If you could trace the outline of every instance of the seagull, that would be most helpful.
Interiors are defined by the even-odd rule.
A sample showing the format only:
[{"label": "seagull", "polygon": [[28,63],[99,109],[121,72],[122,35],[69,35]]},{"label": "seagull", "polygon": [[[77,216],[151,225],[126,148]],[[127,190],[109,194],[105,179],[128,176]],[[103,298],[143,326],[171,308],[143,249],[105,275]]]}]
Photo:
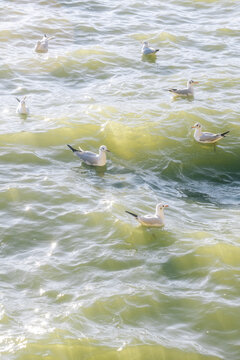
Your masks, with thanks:
[{"label": "seagull", "polygon": [[227,131],[223,133],[216,134],[207,132],[202,132],[202,127],[200,123],[196,123],[192,128],[195,128],[194,136],[195,140],[201,143],[214,143],[225,137],[229,132],[230,131]]},{"label": "seagull", "polygon": [[48,51],[48,41],[54,38],[54,36],[50,37],[47,37],[47,36],[45,33],[43,37],[41,40],[42,41],[37,41],[37,43],[34,50],[36,51],[34,52],[43,53],[47,53]]},{"label": "seagull", "polygon": [[97,154],[90,151],[86,151],[82,150],[79,146],[79,150],[73,148],[71,145],[67,144],[67,145],[82,161],[88,165],[99,166],[104,166],[106,163],[106,152],[110,152],[105,145],[101,145],[99,148],[99,153]]},{"label": "seagull", "polygon": [[16,98],[19,103],[16,110],[16,113],[24,115],[28,115],[29,114],[29,110],[27,106],[26,105],[26,95],[24,98],[20,100],[19,98]]},{"label": "seagull", "polygon": [[149,45],[148,41],[144,41],[143,44],[141,52],[142,52],[142,55],[146,55],[155,54],[159,51],[159,49],[155,49],[151,47],[149,47]]},{"label": "seagull", "polygon": [[170,92],[175,96],[192,96],[194,95],[194,91],[193,86],[194,84],[198,84],[198,81],[188,80],[187,84],[187,88],[185,89],[174,89],[176,88],[168,89],[169,93]]},{"label": "seagull", "polygon": [[140,216],[128,211],[125,212],[135,217],[140,224],[144,226],[151,227],[162,227],[164,224],[164,208],[169,206],[160,203],[156,205],[156,211],[154,215],[150,215]]}]

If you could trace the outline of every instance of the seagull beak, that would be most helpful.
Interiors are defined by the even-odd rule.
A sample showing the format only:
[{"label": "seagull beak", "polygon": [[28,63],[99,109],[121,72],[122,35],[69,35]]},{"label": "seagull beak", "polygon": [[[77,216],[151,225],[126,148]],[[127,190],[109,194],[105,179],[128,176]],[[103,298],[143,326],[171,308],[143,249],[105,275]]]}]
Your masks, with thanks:
[{"label": "seagull beak", "polygon": [[197,81],[193,81],[194,84],[199,84],[199,82]]},{"label": "seagull beak", "polygon": [[108,152],[112,152],[111,151],[107,149],[106,151]]},{"label": "seagull beak", "polygon": [[164,207],[169,207],[169,205],[165,204]]},{"label": "seagull beak", "polygon": [[195,126],[191,126],[191,128],[197,128]]}]

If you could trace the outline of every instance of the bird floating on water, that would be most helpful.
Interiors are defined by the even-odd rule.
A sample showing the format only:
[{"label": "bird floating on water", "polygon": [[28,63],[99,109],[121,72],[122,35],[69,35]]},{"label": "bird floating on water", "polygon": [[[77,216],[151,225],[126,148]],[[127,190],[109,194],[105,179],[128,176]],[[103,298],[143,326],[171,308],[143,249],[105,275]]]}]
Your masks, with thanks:
[{"label": "bird floating on water", "polygon": [[187,84],[187,88],[185,89],[175,89],[177,88],[168,89],[168,91],[172,93],[175,96],[192,96],[194,95],[194,91],[193,86],[194,84],[198,84],[198,81],[188,80]]},{"label": "bird floating on water", "polygon": [[144,41],[142,46],[142,50],[141,51],[142,55],[146,55],[155,54],[160,50],[158,49],[154,49],[156,48],[149,47],[149,45],[148,41]]},{"label": "bird floating on water", "polygon": [[221,133],[216,134],[208,132],[202,132],[202,127],[200,123],[196,123],[192,128],[195,128],[194,136],[195,140],[201,143],[214,143],[225,137],[229,132],[230,131],[228,131]]},{"label": "bird floating on water", "polygon": [[48,52],[48,41],[54,38],[54,36],[50,37],[47,37],[47,36],[45,33],[43,37],[41,40],[42,41],[37,41],[37,43],[35,47],[35,52],[41,53],[45,53]]},{"label": "bird floating on water", "polygon": [[141,225],[149,227],[160,227],[164,226],[164,208],[169,206],[160,203],[156,205],[156,211],[154,215],[148,215],[140,216],[131,212],[127,211],[125,212],[136,218],[136,219]]},{"label": "bird floating on water", "polygon": [[97,166],[104,166],[106,163],[106,152],[110,152],[105,145],[101,145],[99,148],[99,153],[97,154],[93,152],[89,151],[86,151],[82,150],[79,146],[79,150],[73,148],[71,145],[67,144],[67,145],[73,152],[75,154],[85,163],[88,165]]},{"label": "bird floating on water", "polygon": [[29,109],[26,105],[26,96],[24,96],[23,99],[16,98],[19,103],[16,110],[16,113],[23,115],[28,115],[29,113]]}]

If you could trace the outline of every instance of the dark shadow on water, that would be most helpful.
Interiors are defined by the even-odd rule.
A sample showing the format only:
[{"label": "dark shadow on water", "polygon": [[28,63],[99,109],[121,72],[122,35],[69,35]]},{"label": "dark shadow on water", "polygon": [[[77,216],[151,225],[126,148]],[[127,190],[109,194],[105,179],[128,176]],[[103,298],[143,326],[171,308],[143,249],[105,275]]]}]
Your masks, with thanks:
[{"label": "dark shadow on water", "polygon": [[19,117],[22,121],[23,122],[30,116],[27,114],[18,114]]},{"label": "dark shadow on water", "polygon": [[176,238],[171,232],[167,231],[166,227],[158,228],[150,228],[139,225],[136,225],[136,227],[131,233],[127,241],[129,243],[130,243],[135,246],[139,246],[144,247],[145,245],[148,249],[150,247],[152,248],[167,247],[173,244],[176,240]]},{"label": "dark shadow on water", "polygon": [[143,62],[155,63],[157,58],[158,57],[154,54],[150,54],[148,55],[142,55],[142,58],[141,58]]},{"label": "dark shadow on water", "polygon": [[191,96],[172,96],[172,102],[181,101],[188,101],[190,103],[194,101],[194,97],[193,95]]},{"label": "dark shadow on water", "polygon": [[216,153],[218,148],[218,144],[216,143],[204,143],[206,144],[202,143],[198,143],[198,145],[201,149],[210,150],[212,150],[210,151]]},{"label": "dark shadow on water", "polygon": [[132,188],[134,187],[130,185],[132,184],[129,185],[129,183],[125,181],[116,181],[111,184],[112,186],[113,187],[119,189],[124,188],[128,188],[130,187],[131,186],[131,188]]},{"label": "dark shadow on water", "polygon": [[84,163],[80,163],[80,166],[76,167],[71,168],[78,173],[78,175],[82,174],[86,174],[90,176],[94,176],[96,175],[100,177],[104,177],[105,173],[107,170],[107,166],[91,166]]}]

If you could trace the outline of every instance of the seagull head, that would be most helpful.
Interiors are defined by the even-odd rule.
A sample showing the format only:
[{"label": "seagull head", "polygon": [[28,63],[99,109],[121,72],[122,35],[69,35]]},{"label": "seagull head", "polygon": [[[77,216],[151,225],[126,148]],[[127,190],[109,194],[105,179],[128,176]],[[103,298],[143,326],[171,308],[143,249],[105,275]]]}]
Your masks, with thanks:
[{"label": "seagull head", "polygon": [[164,208],[168,207],[168,205],[166,204],[158,203],[156,206],[156,213],[154,213],[158,216],[162,217],[164,216],[163,212]]},{"label": "seagull head", "polygon": [[149,45],[148,41],[144,41],[143,44],[144,46],[148,46]]},{"label": "seagull head", "polygon": [[195,84],[198,84],[199,82],[193,80],[189,80],[188,79],[187,86],[190,87]]},{"label": "seagull head", "polygon": [[156,211],[158,211],[162,210],[170,205],[159,203],[156,205]]},{"label": "seagull head", "polygon": [[48,41],[54,38],[54,36],[47,36],[47,34],[44,34],[42,40],[43,41]]},{"label": "seagull head", "polygon": [[195,123],[192,127],[192,128],[201,129],[201,127],[202,127],[200,123],[196,122],[198,123]]},{"label": "seagull head", "polygon": [[110,152],[110,149],[109,151],[105,145],[101,145],[99,149],[99,152]]},{"label": "seagull head", "polygon": [[25,95],[21,101],[22,104],[25,104],[26,102],[27,97]]},{"label": "seagull head", "polygon": [[26,101],[26,97],[27,98],[25,95],[22,99],[20,99],[16,97],[17,101],[23,105],[25,105]]}]

